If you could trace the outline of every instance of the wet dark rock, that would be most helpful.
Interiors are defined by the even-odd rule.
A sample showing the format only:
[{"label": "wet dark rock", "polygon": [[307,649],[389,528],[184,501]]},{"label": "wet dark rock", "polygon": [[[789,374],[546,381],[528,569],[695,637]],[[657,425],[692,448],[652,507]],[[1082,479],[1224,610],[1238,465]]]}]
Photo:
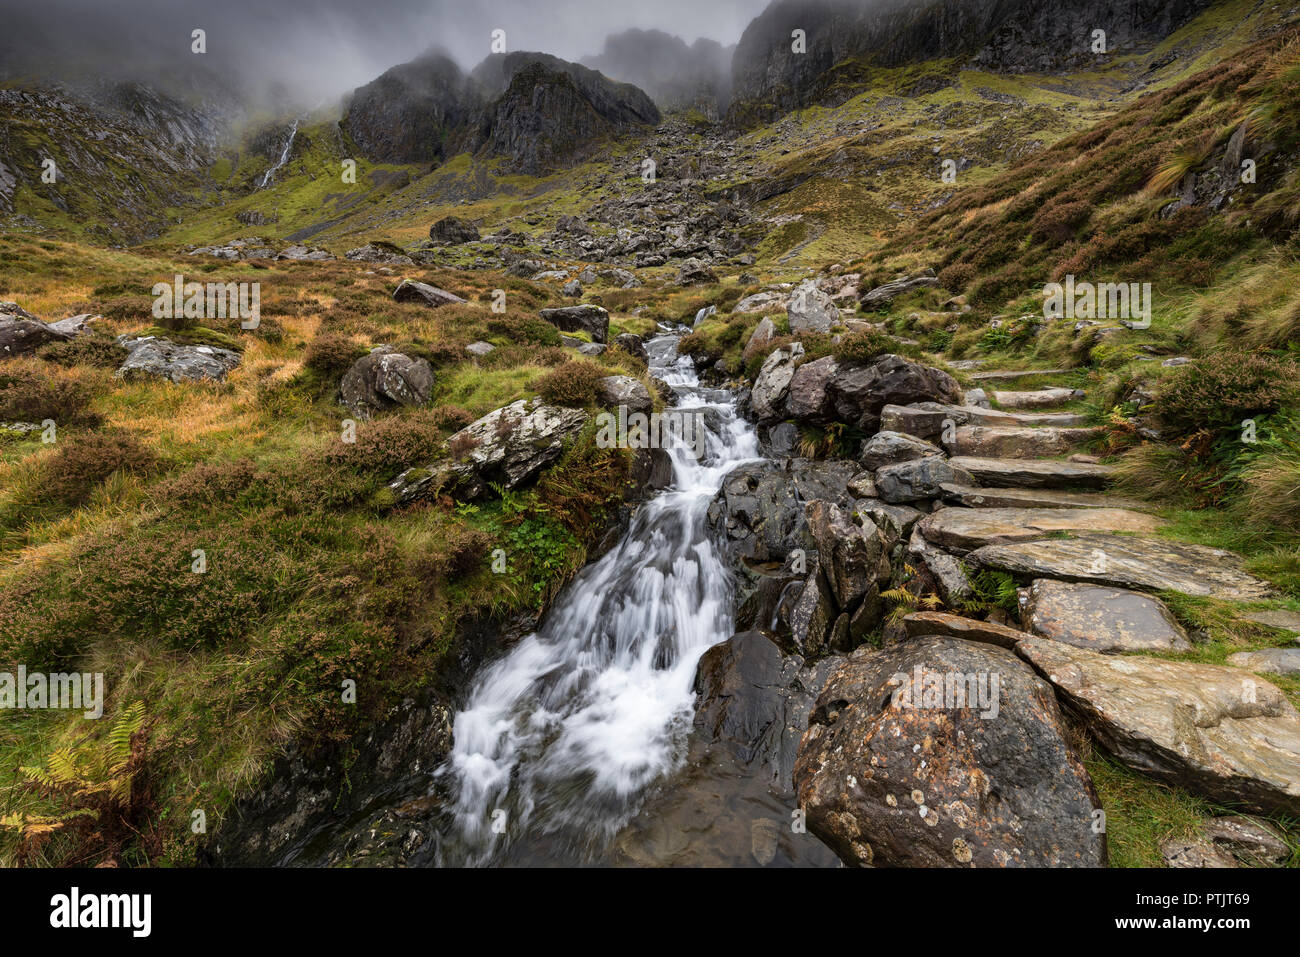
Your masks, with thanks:
[{"label": "wet dark rock", "polygon": [[864,468],[874,471],[884,467],[928,457],[944,457],[944,452],[939,447],[910,435],[889,431],[880,431],[864,442],[858,461]]},{"label": "wet dark rock", "polygon": [[927,457],[878,468],[875,478],[880,497],[887,503],[895,504],[940,498],[943,484],[972,484],[974,479],[966,472],[939,457]]},{"label": "wet dark rock", "polygon": [[868,363],[841,363],[827,388],[836,418],[873,434],[879,427],[881,410],[888,405],[901,405],[929,401],[952,403],[960,400],[960,388],[955,380],[945,372],[893,355],[884,355]]},{"label": "wet dark rock", "polygon": [[835,375],[838,367],[837,360],[829,356],[797,366],[792,376],[786,401],[786,414],[795,419],[812,423],[825,422],[831,412],[827,386]]},{"label": "wet dark rock", "polygon": [[623,333],[615,337],[614,344],[630,355],[648,364],[648,354],[642,337],[631,333]]},{"label": "wet dark rock", "polygon": [[593,343],[604,344],[607,340],[609,324],[609,314],[604,308],[594,305],[585,304],[564,307],[541,309],[539,315],[545,320],[564,332],[580,332],[589,335]]}]

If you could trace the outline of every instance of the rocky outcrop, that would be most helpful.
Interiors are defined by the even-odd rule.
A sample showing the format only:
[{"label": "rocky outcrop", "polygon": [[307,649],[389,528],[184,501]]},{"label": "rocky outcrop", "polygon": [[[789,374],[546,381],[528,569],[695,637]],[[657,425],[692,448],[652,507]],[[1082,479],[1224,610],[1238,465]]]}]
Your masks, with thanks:
[{"label": "rocky outcrop", "polygon": [[489,59],[474,70],[474,78],[493,84],[504,80],[504,90],[483,112],[483,148],[490,155],[507,157],[516,170],[537,174],[585,154],[603,137],[660,122],[660,111],[643,91],[629,84],[615,83],[596,71],[540,53],[513,53]]},{"label": "rocky outcrop", "polygon": [[449,438],[445,446],[450,458],[430,466],[407,469],[387,486],[395,504],[404,504],[446,490],[465,500],[482,498],[488,495],[493,484],[512,490],[534,479],[542,469],[560,457],[566,444],[580,432],[587,422],[587,413],[579,409],[545,405],[538,398],[531,401],[521,399],[481,418]]},{"label": "rocky outcrop", "polygon": [[[1170,3],[1130,3],[1123,0],[1089,0],[1064,9],[1045,0],[885,0],[868,4],[845,0],[783,0],[769,5],[744,31],[732,60],[733,101],[727,115],[733,122],[746,125],[769,120],[790,110],[812,104],[838,105],[858,90],[839,80],[870,63],[886,67],[939,58],[973,59],[984,68],[1019,73],[1050,73],[1097,62],[1091,48],[1092,30],[1104,24],[1109,52],[1129,54],[1151,47],[1209,4],[1209,0],[1176,0]],[[806,52],[792,54],[792,31],[798,29],[806,35]]]},{"label": "rocky outcrop", "polygon": [[891,354],[885,354],[868,363],[841,363],[834,378],[828,385],[828,394],[837,420],[860,427],[864,432],[873,433],[879,429],[881,410],[886,406],[931,401],[943,403],[960,401],[961,391],[956,381],[946,372]]},{"label": "rocky outcrop", "polygon": [[407,279],[403,279],[394,292],[393,299],[399,302],[416,302],[435,308],[445,305],[454,304],[465,304],[466,300],[454,294],[425,283]]},{"label": "rocky outcrop", "polygon": [[341,126],[371,160],[395,163],[440,162],[463,150],[507,158],[515,171],[538,174],[579,157],[602,137],[657,123],[661,117],[653,102],[637,87],[612,81],[595,71],[545,54],[522,52],[489,56],[467,77],[449,57],[436,52],[394,68],[352,94]]},{"label": "rocky outcrop", "polygon": [[468,79],[455,62],[444,54],[433,53],[392,68],[370,83],[353,91],[340,125],[368,157],[379,162],[406,163],[442,161],[472,143],[472,130],[486,99],[484,92]]},{"label": "rocky outcrop", "polygon": [[785,418],[785,404],[796,368],[796,362],[804,353],[802,344],[796,342],[787,347],[774,350],[765,359],[756,378],[750,393],[750,409],[760,424],[775,422]]},{"label": "rocky outcrop", "polygon": [[73,337],[69,334],[58,330],[34,318],[24,318],[18,315],[0,313],[0,359],[32,354],[41,347],[52,342],[65,341]]},{"label": "rocky outcrop", "polygon": [[1104,655],[1042,637],[1020,641],[1016,652],[1056,687],[1066,704],[1081,716],[1094,740],[1126,766],[1215,801],[1255,812],[1295,814],[1300,810],[1300,716],[1281,691],[1253,673],[1236,668],[1168,661],[1145,657]]},{"label": "rocky outcrop", "polygon": [[129,351],[127,357],[115,375],[126,380],[141,377],[154,377],[165,378],[175,383],[190,381],[224,381],[228,373],[240,364],[241,356],[239,352],[205,345],[181,345],[168,340],[155,337],[132,338],[124,336],[118,338],[118,344]]},{"label": "rocky outcrop", "polygon": [[839,311],[832,299],[825,293],[820,290],[814,280],[807,280],[799,285],[792,293],[787,303],[787,312],[790,331],[792,335],[802,335],[806,333],[829,333],[833,325],[839,321]]},{"label": "rocky outcrop", "polygon": [[378,413],[401,407],[421,406],[428,403],[434,381],[434,375],[430,363],[422,358],[413,358],[382,345],[357,361],[344,375],[340,383],[340,401],[356,418],[366,420]]},{"label": "rocky outcrop", "polygon": [[603,378],[597,384],[597,394],[602,405],[615,409],[625,409],[627,414],[647,413],[652,410],[653,404],[648,389],[640,380],[628,376],[616,375]]},{"label": "rocky outcrop", "polygon": [[881,651],[861,649],[840,666],[821,691],[799,751],[793,779],[810,828],[847,863],[860,866],[1027,867],[1102,866],[1106,861],[1105,834],[1093,821],[1099,804],[1086,770],[1068,744],[1051,687],[1003,648],[945,637],[919,637]]},{"label": "rocky outcrop", "polygon": [[429,229],[429,237],[432,242],[443,245],[459,245],[480,240],[481,236],[477,227],[472,223],[465,221],[453,216],[447,216],[434,223]]}]

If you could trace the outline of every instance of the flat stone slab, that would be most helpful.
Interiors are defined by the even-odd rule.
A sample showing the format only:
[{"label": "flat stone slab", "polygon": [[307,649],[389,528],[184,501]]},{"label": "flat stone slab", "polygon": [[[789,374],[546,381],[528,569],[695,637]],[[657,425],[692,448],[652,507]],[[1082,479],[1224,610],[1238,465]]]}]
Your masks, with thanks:
[{"label": "flat stone slab", "polygon": [[981,488],[949,484],[941,486],[943,498],[947,501],[974,508],[1119,508],[1139,511],[1151,507],[1145,503],[1104,493],[1088,492],[1075,492],[1045,489],[1001,488]]},{"label": "flat stone slab", "polygon": [[1114,472],[1111,466],[1050,460],[957,456],[950,460],[953,466],[971,473],[981,484],[1027,488],[1103,488]]},{"label": "flat stone slab", "polygon": [[929,515],[921,521],[920,528],[928,541],[947,548],[973,550],[984,546],[1041,539],[1053,533],[1103,531],[1151,534],[1165,522],[1143,513],[1111,508],[1096,509],[944,508]]},{"label": "flat stone slab", "polygon": [[1028,591],[1023,616],[1027,628],[1038,636],[1103,653],[1146,651],[1184,651],[1192,648],[1185,631],[1163,603],[1154,597],[1127,590],[1104,586],[1041,579],[1033,582]]},{"label": "flat stone slab", "polygon": [[1272,648],[1253,651],[1236,653],[1228,657],[1227,661],[1231,665],[1257,672],[1285,675],[1300,674],[1300,648]]},{"label": "flat stone slab", "polygon": [[909,638],[939,635],[990,644],[1013,650],[1019,641],[1029,636],[1024,632],[995,623],[977,620],[937,611],[927,611],[909,614],[902,620]]},{"label": "flat stone slab", "polygon": [[1300,716],[1280,690],[1251,672],[1236,668],[1122,655],[1106,655],[1043,638],[1022,639],[1015,651],[1048,680],[1074,712],[1081,716],[1095,742],[1127,766],[1155,778],[1252,813],[1300,814]]},{"label": "flat stone slab", "polygon": [[1268,610],[1241,613],[1240,617],[1243,619],[1300,635],[1300,613],[1293,612],[1282,609],[1272,609]]},{"label": "flat stone slab", "polygon": [[970,553],[968,561],[980,567],[995,569],[1030,578],[1048,578],[1154,591],[1171,590],[1194,596],[1247,601],[1261,600],[1272,595],[1272,586],[1242,571],[1240,557],[1226,551],[1170,540],[1138,538],[1100,533],[1090,533],[1067,539],[1052,539],[985,546]]},{"label": "flat stone slab", "polygon": [[1086,394],[1081,390],[1066,388],[1048,388],[1034,391],[994,391],[993,398],[999,407],[1007,409],[1034,409],[1051,408],[1084,398]]},{"label": "flat stone slab", "polygon": [[1052,426],[1037,427],[968,425],[956,428],[945,445],[952,455],[1000,458],[1034,458],[1064,455],[1076,450],[1101,437],[1105,431],[1100,428],[1060,428]]},{"label": "flat stone slab", "polygon": [[1048,412],[1020,412],[986,409],[975,407],[952,407],[960,412],[959,422],[964,419],[966,424],[981,425],[992,427],[1045,427],[1072,428],[1087,425],[1087,416],[1076,413]]},{"label": "flat stone slab", "polygon": [[1041,377],[1068,374],[1077,370],[1067,369],[1045,369],[1043,370],[993,370],[974,373],[969,374],[969,378],[974,381],[1011,381],[1023,378],[1034,377]]}]

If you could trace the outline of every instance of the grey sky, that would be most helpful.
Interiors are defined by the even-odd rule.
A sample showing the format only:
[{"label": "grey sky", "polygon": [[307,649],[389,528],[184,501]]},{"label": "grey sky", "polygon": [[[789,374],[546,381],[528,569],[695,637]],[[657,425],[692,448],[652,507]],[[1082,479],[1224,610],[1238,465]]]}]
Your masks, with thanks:
[{"label": "grey sky", "polygon": [[506,29],[509,50],[539,50],[573,60],[600,52],[606,35],[633,27],[661,29],[691,42],[702,35],[731,45],[769,0],[37,0],[0,0],[0,70],[65,74],[119,71],[176,75],[182,82],[197,61],[190,53],[190,34],[195,27],[206,30],[208,51],[202,65],[250,93],[263,92],[278,81],[299,97],[334,97],[433,47],[441,47],[468,68],[488,54],[491,30]]}]

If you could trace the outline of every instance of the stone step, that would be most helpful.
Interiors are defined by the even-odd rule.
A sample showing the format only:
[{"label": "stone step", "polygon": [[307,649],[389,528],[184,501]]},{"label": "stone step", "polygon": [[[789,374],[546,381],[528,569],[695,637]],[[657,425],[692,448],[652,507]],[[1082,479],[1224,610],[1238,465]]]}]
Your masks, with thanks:
[{"label": "stone step", "polygon": [[1107,655],[1044,638],[1027,638],[1018,643],[1015,652],[1056,688],[1059,696],[1083,721],[1093,740],[1120,762],[1158,780],[1183,787],[1209,799],[1250,813],[1300,815],[1300,716],[1279,688],[1241,668],[1157,659],[1141,655]]},{"label": "stone step", "polygon": [[950,459],[950,466],[968,471],[981,485],[1040,489],[1101,488],[1106,485],[1115,470],[1111,466],[1052,460],[958,456]]},{"label": "stone step", "polygon": [[1046,388],[1033,391],[994,391],[993,398],[997,405],[1004,409],[1035,409],[1052,408],[1085,398],[1085,393],[1081,390],[1066,388]]},{"label": "stone step", "polygon": [[1069,369],[1045,369],[1043,370],[995,370],[972,373],[967,376],[973,381],[1012,381],[1023,378],[1052,376],[1069,374],[1077,370]]},{"label": "stone step", "polygon": [[1045,638],[1103,653],[1151,651],[1187,651],[1192,647],[1184,630],[1164,604],[1156,597],[1107,586],[1037,579],[1022,596],[1022,612],[1026,630]]},{"label": "stone step", "polygon": [[881,431],[892,431],[927,439],[940,436],[946,428],[967,425],[981,425],[987,427],[1046,427],[1069,428],[1083,426],[1087,421],[1085,416],[1073,413],[1013,413],[968,406],[956,406],[927,402],[907,406],[887,405],[881,410]]},{"label": "stone step", "polygon": [[1154,507],[1148,504],[1115,496],[1108,493],[1062,491],[1046,489],[1014,488],[983,488],[946,484],[941,486],[944,499],[949,502],[973,508],[1088,508],[1092,509],[1109,508],[1120,508],[1134,510],[1148,510]]},{"label": "stone step", "polygon": [[952,455],[994,458],[1030,458],[1049,457],[1068,454],[1102,437],[1106,431],[1100,427],[1080,428],[988,426],[963,426],[954,430],[949,441],[943,443]]},{"label": "stone step", "polygon": [[1143,513],[1113,508],[1087,509],[1051,508],[1045,509],[1021,508],[961,508],[951,507],[942,509],[922,519],[918,527],[928,541],[945,548],[970,551],[984,546],[1042,539],[1054,533],[1101,531],[1152,534],[1165,524],[1162,520]]},{"label": "stone step", "polygon": [[1051,539],[984,546],[970,553],[966,560],[975,566],[1007,572],[1022,578],[1045,578],[1151,591],[1170,590],[1193,596],[1256,602],[1273,596],[1271,585],[1244,572],[1240,557],[1226,551],[1170,540],[1141,538],[1103,533],[1087,533],[1071,538]]}]

